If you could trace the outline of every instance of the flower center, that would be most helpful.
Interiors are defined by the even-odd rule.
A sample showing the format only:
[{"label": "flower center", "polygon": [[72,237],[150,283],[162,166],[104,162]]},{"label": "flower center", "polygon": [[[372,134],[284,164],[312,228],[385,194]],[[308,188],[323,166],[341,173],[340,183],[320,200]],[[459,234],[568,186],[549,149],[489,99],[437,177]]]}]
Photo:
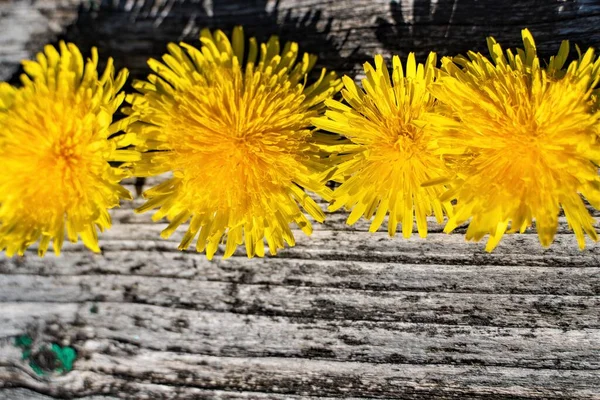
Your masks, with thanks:
[{"label": "flower center", "polygon": [[50,152],[49,157],[55,160],[55,165],[62,169],[69,169],[76,168],[79,163],[80,165],[82,158],[82,153],[81,144],[75,143],[71,137],[61,140],[54,143]]}]

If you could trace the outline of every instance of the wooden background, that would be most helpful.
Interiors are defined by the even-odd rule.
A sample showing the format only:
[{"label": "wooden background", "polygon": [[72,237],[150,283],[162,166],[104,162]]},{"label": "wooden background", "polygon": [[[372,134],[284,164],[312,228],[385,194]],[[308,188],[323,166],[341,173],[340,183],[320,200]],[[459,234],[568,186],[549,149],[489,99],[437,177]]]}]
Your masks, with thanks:
[{"label": "wooden background", "polygon": [[[431,221],[428,240],[391,238],[384,232],[369,235],[367,221],[346,227],[344,213],[334,213],[309,239],[298,232],[298,244],[275,257],[247,260],[241,248],[232,259],[207,261],[203,255],[176,251],[182,230],[168,241],[158,238],[165,224],[150,224],[150,215],[137,216],[131,210],[141,199],[113,211],[114,228],[101,236],[102,255],[94,255],[77,245],[67,245],[63,256],[38,259],[34,252],[13,260],[0,255],[0,399],[84,398],[89,399],[303,399],[307,398],[472,399],[600,399],[600,248],[591,242],[585,251],[580,251],[563,218],[553,247],[542,251],[534,231],[507,237],[492,255],[483,252],[484,244],[465,243],[460,229],[453,235],[441,234],[441,227]],[[247,32],[265,39],[271,32],[301,43],[301,48],[320,54],[320,64],[352,75],[375,53],[406,55],[412,49],[422,58],[431,49],[447,55],[485,47],[485,36],[492,34],[509,46],[519,45],[520,28],[531,28],[544,55],[554,52],[563,38],[600,48],[600,1],[592,0],[436,0],[406,0],[395,2],[364,0],[198,1],[0,0],[0,79],[17,82],[20,59],[30,57],[45,44],[63,37],[85,48],[98,44],[101,56],[114,56],[118,66],[128,66],[136,78],[146,75],[145,58],[162,54],[168,41],[195,41],[199,28],[244,25]],[[51,343],[72,347],[78,352],[72,372],[52,373],[53,358],[38,350]],[[14,338],[26,334],[34,340],[31,358],[24,360]],[[157,182],[127,182],[132,192]],[[32,358],[43,371],[42,376],[30,367]]]}]

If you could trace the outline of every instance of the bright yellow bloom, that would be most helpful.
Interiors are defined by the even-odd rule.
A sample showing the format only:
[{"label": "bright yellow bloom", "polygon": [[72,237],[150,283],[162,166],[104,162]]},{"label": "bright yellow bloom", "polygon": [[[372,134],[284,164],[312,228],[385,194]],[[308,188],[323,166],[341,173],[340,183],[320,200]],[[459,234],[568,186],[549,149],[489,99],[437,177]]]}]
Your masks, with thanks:
[{"label": "bright yellow bloom", "polygon": [[111,167],[110,161],[130,161],[140,158],[136,151],[116,149],[128,145],[130,136],[122,136],[112,139],[108,138],[122,129],[127,120],[112,124],[113,115],[124,99],[124,94],[118,94],[127,77],[127,71],[121,71],[115,79],[112,59],[100,79],[97,72],[98,56],[96,49],[92,49],[92,57],[85,62],[76,46],[60,42],[59,51],[52,46],[46,46],[43,53],[37,54],[37,61],[27,61],[23,63],[26,74],[22,76],[22,87],[14,88],[6,84],[0,84],[0,157],[2,168],[0,176],[0,250],[6,250],[7,255],[23,254],[26,248],[39,240],[38,254],[43,257],[52,239],[55,253],[59,255],[65,233],[70,241],[76,242],[79,236],[87,247],[98,253],[97,228],[101,230],[110,227],[111,221],[107,209],[117,206],[121,198],[130,198],[129,192],[117,184],[128,173],[123,168]]},{"label": "bright yellow bloom", "polygon": [[16,90],[13,86],[5,82],[0,82],[0,118],[4,119],[6,112],[11,106],[14,100],[14,97]]},{"label": "bright yellow bloom", "polygon": [[150,59],[149,66],[154,71],[145,82],[135,82],[134,87],[143,94],[131,96],[132,109],[127,112],[138,115],[141,122],[130,127],[144,144],[140,149],[146,151],[135,172],[141,176],[150,176],[172,171],[173,177],[143,194],[149,201],[136,211],[141,212],[159,208],[153,217],[156,221],[166,216],[171,222],[161,236],[167,238],[180,224],[192,219],[178,249],[186,249],[198,234],[196,250],[212,258],[221,242],[226,242],[224,257],[230,257],[237,247],[245,241],[247,256],[264,256],[264,238],[272,255],[286,243],[293,247],[295,240],[289,226],[293,221],[307,234],[311,234],[312,227],[300,206],[317,221],[322,222],[325,214],[303,188],[329,198],[330,190],[318,179],[323,156],[312,130],[310,120],[318,114],[325,100],[339,90],[340,82],[333,72],[327,73],[323,70],[318,80],[310,86],[305,85],[307,74],[314,66],[317,57],[307,54],[300,56],[297,43],[287,43],[281,52],[277,37],[273,37],[265,44],[258,45],[253,37],[246,44],[242,28],[236,27],[231,42],[223,32],[203,30],[200,37],[202,45],[201,50],[186,44],[170,44],[162,62]]},{"label": "bright yellow bloom", "polygon": [[[8,109],[12,106],[14,99],[16,91],[14,87],[9,84],[5,82],[0,82],[0,128],[2,127],[3,120],[6,118]],[[1,146],[3,139],[3,135],[0,129],[0,146]]]},{"label": "bright yellow bloom", "polygon": [[444,106],[446,116],[431,114],[427,120],[437,133],[440,154],[457,157],[457,177],[450,182],[450,189],[442,198],[446,200],[456,199],[455,214],[449,219],[445,231],[450,232],[459,224],[471,219],[466,235],[467,240],[479,240],[488,233],[487,251],[493,250],[505,232],[522,232],[535,221],[540,241],[543,246],[550,246],[557,229],[561,207],[582,249],[585,245],[584,232],[597,241],[593,219],[587,211],[581,195],[596,207],[600,206],[600,180],[598,176],[600,149],[598,141],[600,113],[594,110],[592,91],[600,78],[600,60],[595,60],[592,48],[564,69],[569,44],[564,42],[557,56],[551,58],[547,66],[541,66],[531,34],[523,30],[524,50],[504,52],[491,37],[488,42],[492,59],[470,52],[468,58],[442,59],[442,67],[446,74],[432,88],[432,92]]},{"label": "bright yellow bloom", "polygon": [[351,78],[345,76],[343,80],[345,87],[341,94],[347,104],[331,100],[325,101],[329,109],[325,116],[314,120],[316,127],[345,136],[348,140],[330,146],[332,163],[336,165],[328,174],[333,179],[343,183],[334,192],[334,200],[329,209],[334,211],[342,207],[352,210],[347,220],[347,224],[353,224],[362,216],[368,219],[375,217],[370,227],[371,232],[377,231],[389,211],[388,234],[393,236],[400,221],[404,237],[410,237],[415,216],[419,235],[424,238],[427,233],[427,216],[434,213],[439,223],[443,221],[444,212],[451,213],[451,202],[440,202],[438,198],[444,189],[442,185],[431,185],[431,183],[449,176],[444,161],[431,150],[435,147],[430,129],[419,122],[421,116],[434,109],[435,103],[427,88],[434,82],[436,58],[434,53],[430,54],[425,64],[417,64],[413,53],[408,56],[405,71],[398,56],[393,57],[391,79],[382,57],[378,54],[375,58],[375,69],[370,63],[365,64],[366,79],[362,80],[363,89],[359,89]]}]

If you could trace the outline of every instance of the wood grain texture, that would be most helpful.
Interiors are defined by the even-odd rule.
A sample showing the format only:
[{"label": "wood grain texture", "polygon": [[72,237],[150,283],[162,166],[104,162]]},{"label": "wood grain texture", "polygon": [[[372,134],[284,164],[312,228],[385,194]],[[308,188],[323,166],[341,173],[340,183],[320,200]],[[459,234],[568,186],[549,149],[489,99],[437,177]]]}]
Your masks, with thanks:
[{"label": "wood grain texture", "polygon": [[[451,235],[442,234],[442,226],[430,219],[428,240],[389,238],[384,231],[369,235],[367,220],[348,228],[345,212],[335,212],[308,238],[296,230],[297,245],[265,259],[247,259],[240,248],[231,259],[207,261],[203,255],[175,250],[184,228],[165,241],[158,237],[166,222],[151,223],[150,216],[132,213],[140,198],[111,212],[115,227],[101,236],[102,255],[94,255],[78,245],[66,244],[63,256],[38,259],[34,249],[23,258],[0,257],[0,400],[83,398],[87,400],[140,399],[367,399],[600,399],[600,247],[592,243],[580,252],[563,216],[552,248],[541,250],[533,228],[522,235],[507,236],[492,255],[483,251],[484,245],[464,242],[464,226]],[[553,52],[562,38],[600,48],[600,2],[593,0],[525,0],[517,2],[470,0],[337,1],[315,0],[248,1],[136,0],[94,1],[0,0],[0,79],[18,80],[18,60],[40,50],[44,42],[62,38],[76,42],[84,49],[97,44],[102,56],[113,56],[118,67],[127,65],[135,78],[146,75],[145,59],[160,56],[169,40],[194,42],[199,29],[205,26],[229,29],[237,23],[262,39],[275,32],[320,55],[320,65],[353,74],[376,52],[405,55],[414,50],[421,59],[431,49],[447,55],[485,47],[484,37],[490,34],[510,46],[518,45],[521,27],[531,27],[543,55]],[[22,334],[32,337],[35,360],[42,362],[40,349],[50,344],[73,347],[78,353],[72,372],[35,374],[14,339]],[[131,179],[126,184],[132,192],[142,188]],[[145,187],[154,185],[160,178],[146,180]]]},{"label": "wood grain texture", "polygon": [[22,59],[31,58],[34,53],[38,51],[47,43],[53,41],[64,32],[64,28],[75,21],[77,17],[77,11],[80,0],[39,0],[33,1],[13,0],[0,0],[0,80],[9,80],[16,72]]}]

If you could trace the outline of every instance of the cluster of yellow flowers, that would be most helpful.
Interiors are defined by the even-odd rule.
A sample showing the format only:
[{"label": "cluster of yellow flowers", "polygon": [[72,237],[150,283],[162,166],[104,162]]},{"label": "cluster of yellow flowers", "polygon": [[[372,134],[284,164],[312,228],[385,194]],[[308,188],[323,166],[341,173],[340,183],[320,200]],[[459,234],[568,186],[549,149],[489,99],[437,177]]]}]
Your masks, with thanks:
[{"label": "cluster of yellow flowers", "polygon": [[[404,238],[411,236],[414,220],[420,237],[427,236],[427,217],[433,215],[449,232],[468,221],[466,239],[477,241],[489,234],[486,250],[492,251],[505,233],[523,232],[535,222],[541,244],[549,247],[555,235],[561,209],[583,249],[585,232],[593,240],[599,239],[583,198],[600,209],[600,60],[591,48],[567,65],[568,42],[544,65],[538,58],[534,41],[528,30],[522,30],[524,49],[504,51],[494,39],[488,37],[489,57],[470,51],[466,56],[444,57],[439,64],[433,52],[422,65],[411,52],[404,63],[395,55],[390,70],[380,54],[364,66],[365,76],[359,87],[352,78],[322,70],[309,85],[308,77],[316,62],[316,56],[300,53],[297,43],[280,44],[276,36],[260,44],[253,38],[245,40],[242,28],[234,28],[231,39],[221,31],[202,31],[200,49],[187,44],[170,44],[161,61],[151,59],[148,63],[153,72],[146,80],[132,83],[138,94],[122,93],[128,71],[115,72],[111,58],[99,76],[97,50],[86,61],[75,45],[46,46],[34,61],[25,61],[21,87],[0,83],[0,250],[19,255],[36,242],[39,256],[43,256],[52,240],[55,253],[59,255],[65,234],[72,243],[80,238],[89,249],[99,252],[98,232],[111,227],[110,209],[132,196],[119,183],[124,177],[148,177],[168,173],[168,179],[143,193],[147,201],[136,212],[157,210],[152,219],[168,218],[169,224],[160,236],[169,237],[181,224],[188,223],[179,250],[187,249],[195,239],[196,250],[212,258],[222,243],[227,258],[243,243],[249,257],[265,255],[265,241],[271,254],[295,241],[290,225],[294,223],[309,236],[312,232],[311,219],[321,223],[326,216],[314,199],[315,195],[331,203],[328,210],[349,209],[348,225],[363,217],[372,220],[370,232],[378,231],[387,215],[387,230],[393,237],[400,222]],[[334,191],[327,186],[328,180],[340,183]],[[126,116],[114,121],[119,110]]]}]

